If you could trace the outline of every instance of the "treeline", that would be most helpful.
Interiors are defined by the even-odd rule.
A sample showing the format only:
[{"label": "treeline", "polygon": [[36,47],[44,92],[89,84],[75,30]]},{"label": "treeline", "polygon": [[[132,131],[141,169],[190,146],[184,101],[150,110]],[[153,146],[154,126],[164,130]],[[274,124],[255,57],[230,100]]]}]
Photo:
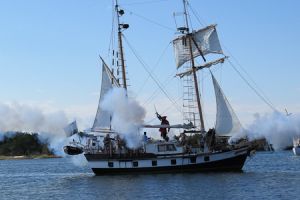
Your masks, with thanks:
[{"label": "treeline", "polygon": [[11,133],[4,134],[3,138],[4,139],[0,141],[0,155],[5,156],[30,156],[49,155],[53,155],[53,154],[48,148],[46,143],[41,143],[38,138],[38,134],[36,133],[31,133],[15,132],[17,133],[9,134]]}]

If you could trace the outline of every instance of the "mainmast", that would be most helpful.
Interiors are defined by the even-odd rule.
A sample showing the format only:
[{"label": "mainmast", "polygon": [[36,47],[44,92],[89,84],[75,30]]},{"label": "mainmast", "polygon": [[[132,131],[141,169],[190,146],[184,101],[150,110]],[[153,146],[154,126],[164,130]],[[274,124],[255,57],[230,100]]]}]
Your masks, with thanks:
[{"label": "mainmast", "polygon": [[184,30],[187,32],[189,47],[190,55],[190,59],[192,67],[194,80],[195,89],[197,102],[198,109],[200,117],[200,121],[201,131],[202,133],[205,132],[203,116],[201,104],[200,99],[200,95],[198,87],[197,77],[196,72],[196,68],[194,64],[194,58],[192,48],[192,36],[189,32],[188,22],[186,10],[186,0],[183,0],[184,8],[185,26],[186,29]]},{"label": "mainmast", "polygon": [[123,87],[127,90],[126,80],[126,76],[125,67],[124,58],[122,42],[122,29],[126,29],[129,28],[129,24],[120,24],[119,19],[119,17],[123,15],[125,13],[124,10],[120,10],[118,9],[118,5],[117,0],[116,0],[116,4],[115,8],[117,16],[118,32],[118,37],[119,45],[121,60],[122,73]]}]

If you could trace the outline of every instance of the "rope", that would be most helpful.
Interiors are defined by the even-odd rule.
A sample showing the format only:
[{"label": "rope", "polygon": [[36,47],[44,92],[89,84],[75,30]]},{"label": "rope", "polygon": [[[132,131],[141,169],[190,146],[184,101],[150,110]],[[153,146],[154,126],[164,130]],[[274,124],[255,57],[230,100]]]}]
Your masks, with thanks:
[{"label": "rope", "polygon": [[131,13],[132,14],[133,14],[143,19],[155,24],[167,29],[172,30],[173,32],[177,31],[172,28],[170,28],[161,24],[158,23],[144,17],[130,11],[130,10],[123,8],[125,10]]},{"label": "rope", "polygon": [[[277,110],[273,103],[272,103],[260,88],[250,76],[240,64],[230,52],[225,46],[222,42],[222,46],[228,51],[230,55],[235,61],[238,65],[248,77],[254,84],[259,90],[268,101],[269,103],[266,104],[270,105],[268,104],[270,103],[272,106],[270,106],[272,109],[276,111]],[[261,98],[266,102],[262,97]]]},{"label": "rope", "polygon": [[[228,58],[228,60],[233,67],[237,72],[243,79],[251,88],[261,99],[275,111],[277,110],[273,103],[272,103],[260,88],[249,75],[243,68],[235,58],[225,46],[223,43],[221,43],[224,48],[228,51],[231,56],[237,63],[244,72],[248,77],[251,80],[261,93],[267,100],[267,101],[253,88],[250,84],[241,74],[233,65],[229,60]],[[205,25],[207,24],[198,16],[198,15],[194,10],[191,5],[190,5],[188,1],[187,4],[201,25],[203,26],[204,25],[200,22],[203,21]]]},{"label": "rope", "polygon": [[[228,59],[229,62],[232,66],[242,78],[250,87],[263,101],[275,111],[277,110],[273,103],[271,102],[265,94],[255,82],[245,70],[235,58],[221,41],[220,42],[224,48],[228,51],[230,55],[236,62],[247,76],[258,89],[260,92],[265,98],[262,97],[250,84],[242,75],[233,65]],[[189,3],[188,1],[187,4],[201,25],[203,26],[204,25],[200,22],[203,21],[205,25],[207,24],[198,16],[198,15],[194,10]]]},{"label": "rope", "polygon": [[242,75],[230,61],[228,58],[228,61],[231,65],[241,77],[248,85],[261,99],[275,111],[277,111],[276,108],[275,108],[271,105],[257,92],[250,84]]},{"label": "rope", "polygon": [[[173,105],[172,105],[169,107],[160,114],[162,114],[169,110]],[[156,117],[152,119],[153,120],[148,121],[148,124],[156,119]],[[180,100],[182,99],[183,95],[182,96],[182,97],[178,99],[175,103],[176,103]]]},{"label": "rope", "polygon": [[[162,58],[163,56],[166,52],[170,45],[170,43],[169,43],[165,50],[159,59],[156,64],[151,71],[152,74],[154,70],[158,65],[158,64]],[[135,98],[137,98],[138,95],[141,91],[150,77],[150,75],[149,75],[142,86],[141,87],[137,94]]]},{"label": "rope", "polygon": [[[147,107],[150,102],[151,104],[151,101],[163,90],[158,90],[161,88],[157,88],[157,89],[146,101],[143,106],[146,107]],[[173,77],[174,71],[166,80],[162,85],[163,85],[162,88],[163,89],[170,83],[172,79],[169,78],[172,77]],[[170,79],[169,82],[168,80],[169,79]],[[167,81],[168,81],[168,83],[166,83]],[[170,93],[169,95],[171,96]]]},{"label": "rope", "polygon": [[126,4],[122,4],[122,6],[125,5],[130,5],[143,4],[152,3],[164,1],[169,1],[167,0],[155,0],[157,1],[152,1],[144,2],[136,3]]},{"label": "rope", "polygon": [[124,35],[123,36],[123,37],[125,40],[127,44],[135,55],[140,62],[144,68],[148,73],[154,81],[158,86],[160,89],[167,97],[183,116],[188,120],[188,118],[186,118],[184,114],[179,107],[170,96],[162,87],[157,78],[153,76],[153,75],[148,68],[144,63],[138,54],[130,44]]},{"label": "rope", "polygon": [[[200,24],[204,27],[204,25],[201,23],[201,20],[205,23],[204,20],[203,20],[200,18],[200,16],[198,16],[198,14],[194,11],[194,9],[191,7],[191,5],[189,4],[189,2],[187,2],[187,4],[195,16]],[[206,26],[206,24],[205,25]],[[199,17],[199,18],[198,17]],[[200,18],[200,19],[199,18]],[[200,19],[201,19],[201,20]]]}]

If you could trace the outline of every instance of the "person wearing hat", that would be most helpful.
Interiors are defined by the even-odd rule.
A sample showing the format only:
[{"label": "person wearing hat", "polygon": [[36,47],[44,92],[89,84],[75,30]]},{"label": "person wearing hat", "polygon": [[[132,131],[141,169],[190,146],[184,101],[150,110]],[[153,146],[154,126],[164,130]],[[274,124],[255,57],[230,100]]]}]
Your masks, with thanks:
[{"label": "person wearing hat", "polygon": [[[161,121],[161,125],[169,125],[169,121],[165,118],[167,118],[167,116],[162,116],[157,113],[156,113],[159,120]],[[169,137],[167,135],[167,128],[160,128],[159,130],[161,133],[161,137],[167,141],[169,140]],[[170,128],[168,128],[168,133],[170,130]]]}]

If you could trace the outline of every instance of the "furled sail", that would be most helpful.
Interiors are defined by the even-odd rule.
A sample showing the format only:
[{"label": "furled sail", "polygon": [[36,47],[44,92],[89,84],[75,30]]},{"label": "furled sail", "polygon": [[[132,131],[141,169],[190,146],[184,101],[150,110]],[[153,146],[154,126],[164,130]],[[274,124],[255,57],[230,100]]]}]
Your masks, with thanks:
[{"label": "furled sail", "polygon": [[181,36],[180,37],[173,40],[174,50],[177,68],[178,68],[182,65],[187,61],[190,60],[190,53],[189,48],[188,37],[191,37],[192,41],[191,41],[193,56],[194,58],[199,56],[200,54],[205,55],[209,53],[214,53],[223,54],[222,50],[215,27],[218,25],[216,24],[206,27],[201,29],[190,34]]},{"label": "furled sail", "polygon": [[[220,64],[218,63],[223,63],[225,59],[226,59],[230,56],[226,56],[222,58],[211,62],[205,64],[201,66],[195,67],[196,71],[200,70],[204,68],[208,68],[212,66],[213,65]],[[175,76],[179,76],[181,78],[187,75],[191,75],[193,71],[193,69],[190,69],[186,71],[175,75]]]},{"label": "furled sail", "polygon": [[102,61],[102,81],[101,86],[100,97],[97,112],[92,129],[92,131],[96,131],[102,129],[110,129],[111,113],[108,112],[101,109],[100,106],[99,107],[101,101],[103,100],[104,96],[111,88],[116,87],[120,87],[120,85],[115,77],[102,58],[100,57]]},{"label": "furled sail", "polygon": [[217,136],[231,136],[239,131],[242,127],[238,119],[230,105],[219,85],[216,80],[212,73],[211,73],[213,81],[215,91],[217,108],[216,123],[215,131]]}]

